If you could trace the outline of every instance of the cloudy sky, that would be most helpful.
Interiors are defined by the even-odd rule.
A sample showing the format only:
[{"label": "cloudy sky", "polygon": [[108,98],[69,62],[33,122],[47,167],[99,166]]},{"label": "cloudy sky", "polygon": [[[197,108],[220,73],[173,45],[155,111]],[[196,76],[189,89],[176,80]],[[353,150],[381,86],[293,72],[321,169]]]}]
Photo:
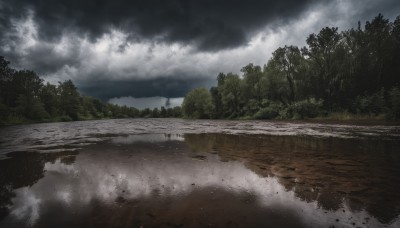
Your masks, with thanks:
[{"label": "cloudy sky", "polygon": [[32,69],[47,81],[54,83],[70,79],[76,84],[82,94],[92,96],[115,103],[146,107],[160,106],[165,104],[165,97],[174,98],[172,104],[178,104],[190,89],[201,86],[208,88],[216,83],[216,75],[220,72],[230,72],[239,73],[240,68],[250,63],[261,65],[266,63],[275,49],[286,44],[304,46],[306,37],[311,33],[316,33],[324,26],[335,26],[342,30],[357,26],[358,21],[364,22],[371,19],[380,13],[392,21],[400,14],[400,0],[281,0],[277,1],[261,0],[150,0],[143,1],[129,0],[0,0],[0,55],[11,61],[14,68],[22,69]]}]

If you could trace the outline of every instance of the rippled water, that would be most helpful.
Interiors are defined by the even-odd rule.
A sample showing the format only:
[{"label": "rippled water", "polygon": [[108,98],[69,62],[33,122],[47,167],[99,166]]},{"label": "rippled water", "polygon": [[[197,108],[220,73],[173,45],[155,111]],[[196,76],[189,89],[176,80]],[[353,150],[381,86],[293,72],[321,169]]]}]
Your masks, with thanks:
[{"label": "rippled water", "polygon": [[0,129],[0,221],[0,227],[85,227],[89,226],[126,227],[201,227],[205,226],[228,227],[400,227],[400,126],[369,126],[305,123],[249,121],[197,121],[173,119],[134,119],[130,120],[110,120],[26,125],[9,127]]},{"label": "rippled water", "polygon": [[185,134],[215,133],[232,134],[256,134],[278,136],[300,136],[323,137],[346,138],[364,138],[386,140],[400,140],[400,126],[386,126],[382,125],[366,126],[332,124],[310,123],[277,122],[259,121],[234,121],[200,120],[164,119],[119,119],[117,120],[104,120],[58,123],[50,123],[15,126],[0,129],[0,156],[9,152],[20,151],[54,152],[59,151],[71,150],[115,136],[138,134],[172,134],[176,135]]}]

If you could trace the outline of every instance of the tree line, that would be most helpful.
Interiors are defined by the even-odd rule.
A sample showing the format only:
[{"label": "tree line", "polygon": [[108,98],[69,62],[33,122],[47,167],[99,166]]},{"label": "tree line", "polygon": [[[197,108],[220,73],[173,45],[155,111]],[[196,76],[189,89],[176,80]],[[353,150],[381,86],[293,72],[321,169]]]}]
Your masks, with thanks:
[{"label": "tree line", "polygon": [[120,106],[104,102],[94,98],[80,95],[76,87],[71,80],[61,82],[57,85],[46,83],[33,71],[29,70],[16,70],[10,67],[10,62],[0,55],[0,125],[9,124],[33,122],[68,121],[110,118],[122,118],[151,117],[156,118],[177,117],[181,117],[181,107],[167,108],[163,107],[159,108],[139,110],[133,107]]},{"label": "tree line", "polygon": [[374,116],[384,116],[390,119],[400,119],[400,15],[392,23],[380,14],[372,20],[366,22],[363,29],[359,21],[358,27],[339,32],[337,27],[324,27],[316,34],[310,34],[306,40],[307,46],[300,48],[296,46],[288,46],[280,47],[272,53],[272,56],[264,66],[249,64],[241,69],[242,75],[230,73],[220,73],[217,78],[217,85],[209,90],[202,88],[198,88],[191,91],[186,95],[182,107],[185,116],[191,118],[224,118],[287,119],[309,118],[328,115],[337,112]]}]

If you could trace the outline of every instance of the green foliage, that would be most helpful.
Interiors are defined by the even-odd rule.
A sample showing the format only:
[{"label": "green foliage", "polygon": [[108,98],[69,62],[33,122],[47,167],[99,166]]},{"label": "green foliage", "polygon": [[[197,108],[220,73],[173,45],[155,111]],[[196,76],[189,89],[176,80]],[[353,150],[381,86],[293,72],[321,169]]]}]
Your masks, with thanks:
[{"label": "green foliage", "polygon": [[254,115],[255,120],[256,119],[274,119],[279,116],[280,105],[275,103],[274,103],[269,106],[261,109]]},{"label": "green foliage", "polygon": [[170,107],[168,110],[171,110],[172,115],[168,117],[176,117],[174,118],[182,117],[183,113],[182,115],[182,108],[179,106],[175,107],[171,109]]},{"label": "green foliage", "polygon": [[166,118],[167,116],[167,111],[164,106],[162,106],[160,112],[160,117],[162,118]]},{"label": "green foliage", "polygon": [[152,111],[148,108],[144,108],[146,109],[141,110],[140,115],[140,117],[146,118],[150,118],[152,115]]},{"label": "green foliage", "polygon": [[310,98],[305,100],[299,101],[293,104],[292,108],[295,117],[297,116],[302,119],[305,118],[311,118],[316,117],[321,113],[321,109],[323,105],[323,101],[322,100],[318,100],[314,98]]},{"label": "green foliage", "polygon": [[42,86],[39,96],[40,101],[43,103],[44,108],[48,114],[52,117],[54,117],[58,115],[59,107],[58,90],[56,86],[49,83],[45,84],[47,85]]},{"label": "green foliage", "polygon": [[255,113],[259,111],[260,107],[260,102],[255,99],[251,99],[244,105],[243,109],[243,113],[244,112],[246,116],[251,116],[255,114]]},{"label": "green foliage", "polygon": [[158,108],[154,108],[151,115],[152,118],[159,118],[160,116],[160,112]]},{"label": "green foliage", "polygon": [[377,115],[385,111],[385,99],[384,95],[386,91],[382,88],[381,90],[369,96],[365,94],[363,96],[359,96],[354,100],[353,105],[351,109],[354,112],[360,114],[366,114],[373,115],[371,114]]},{"label": "green foliage", "polygon": [[60,109],[61,113],[68,116],[73,120],[78,120],[79,113],[83,110],[81,110],[80,96],[75,85],[71,82],[73,81],[69,80],[64,82],[60,82],[58,88],[60,96]]},{"label": "green foliage", "polygon": [[390,110],[390,114],[391,118],[396,119],[400,119],[400,88],[396,87],[395,87],[391,89],[389,93],[390,95],[390,105],[391,109]]},{"label": "green foliage", "polygon": [[207,89],[203,88],[198,88],[189,92],[184,99],[182,106],[183,113],[185,117],[192,118],[202,118],[200,119],[210,118],[210,117],[212,113],[212,98],[210,93]]},{"label": "green foliage", "polygon": [[241,107],[242,85],[243,85],[241,80],[238,75],[237,75],[230,73],[225,76],[223,85],[221,87],[221,97],[223,108],[223,114],[225,117],[232,118],[238,117],[240,115]]},{"label": "green foliage", "polygon": [[73,121],[71,117],[66,115],[62,115],[64,116],[57,117],[57,121],[66,122],[68,122]]},{"label": "green foliage", "polygon": [[298,69],[302,67],[301,62],[305,60],[302,58],[301,53],[298,47],[294,46],[285,46],[284,48],[279,48],[272,54],[273,56],[271,60],[276,71],[283,75],[284,77],[286,89],[287,91],[285,99],[290,103],[295,101],[296,95],[296,89],[298,82],[297,84],[296,79],[297,81],[302,70]]},{"label": "green foliage", "polygon": [[42,103],[36,98],[26,96],[22,94],[18,96],[17,103],[18,105],[16,109],[18,114],[32,120],[42,120],[50,117],[49,116],[49,115],[44,108]]}]

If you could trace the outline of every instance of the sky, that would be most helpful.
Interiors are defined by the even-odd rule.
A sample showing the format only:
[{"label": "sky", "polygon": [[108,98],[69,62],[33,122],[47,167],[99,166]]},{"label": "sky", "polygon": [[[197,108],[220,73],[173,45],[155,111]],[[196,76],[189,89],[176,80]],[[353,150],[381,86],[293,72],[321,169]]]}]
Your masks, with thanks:
[{"label": "sky", "polygon": [[172,105],[179,105],[186,93],[196,87],[210,87],[216,84],[216,77],[219,72],[227,72],[240,73],[241,68],[249,63],[264,65],[279,46],[290,45],[305,46],[306,37],[312,33],[318,33],[322,27],[338,27],[341,31],[357,26],[358,20],[363,24],[380,13],[392,21],[400,14],[400,0],[276,0],[148,0],[144,1],[128,0],[0,0],[0,55],[11,61],[13,67],[20,69],[31,69],[38,73],[45,81],[56,84],[60,81],[71,79],[82,94],[95,97],[112,103],[142,108],[149,107],[159,107],[165,104],[166,98],[172,98]]}]

